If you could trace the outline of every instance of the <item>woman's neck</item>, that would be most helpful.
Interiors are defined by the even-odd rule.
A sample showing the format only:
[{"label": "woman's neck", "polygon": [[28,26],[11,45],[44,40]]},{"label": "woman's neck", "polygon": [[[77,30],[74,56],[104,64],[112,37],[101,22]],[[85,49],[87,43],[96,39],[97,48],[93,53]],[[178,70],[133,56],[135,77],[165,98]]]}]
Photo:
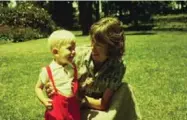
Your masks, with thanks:
[{"label": "woman's neck", "polygon": [[106,61],[102,62],[99,62],[93,61],[94,67],[94,73],[98,72],[101,68],[105,62]]}]

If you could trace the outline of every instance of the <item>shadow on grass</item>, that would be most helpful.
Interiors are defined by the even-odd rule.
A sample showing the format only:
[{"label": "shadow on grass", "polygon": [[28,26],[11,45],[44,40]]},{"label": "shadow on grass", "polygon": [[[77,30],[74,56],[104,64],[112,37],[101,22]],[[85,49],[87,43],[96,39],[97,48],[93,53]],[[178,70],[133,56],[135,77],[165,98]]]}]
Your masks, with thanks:
[{"label": "shadow on grass", "polygon": [[[157,31],[177,31],[186,32],[187,30],[187,28],[155,28],[158,27],[153,24],[149,24],[147,25],[141,25],[135,26],[131,26],[124,28],[125,34],[126,35],[153,35],[157,34]],[[82,31],[80,30],[76,30],[78,31],[74,31],[75,36],[80,37],[84,37],[89,35],[82,35]]]},{"label": "shadow on grass", "polygon": [[186,32],[187,30],[187,28],[157,28],[152,30],[157,31],[177,31]]},{"label": "shadow on grass", "polygon": [[154,35],[158,33],[151,31],[150,31],[127,31],[126,30],[125,35]]},{"label": "shadow on grass", "polygon": [[152,30],[155,25],[153,24],[146,24],[142,25],[144,24],[140,25],[142,24],[138,25],[134,26],[136,25],[130,26],[129,26],[126,28],[123,29],[126,31],[145,31]]}]

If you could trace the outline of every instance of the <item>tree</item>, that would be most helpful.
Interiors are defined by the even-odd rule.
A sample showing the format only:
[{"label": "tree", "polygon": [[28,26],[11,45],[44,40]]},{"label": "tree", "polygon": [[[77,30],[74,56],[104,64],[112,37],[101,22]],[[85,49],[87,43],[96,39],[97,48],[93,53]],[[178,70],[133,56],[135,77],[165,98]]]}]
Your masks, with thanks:
[{"label": "tree", "polygon": [[187,12],[187,1],[176,1],[177,4],[181,6],[180,11],[180,12],[185,13]]},{"label": "tree", "polygon": [[99,1],[94,1],[93,4],[94,9],[93,7],[94,10],[93,11],[94,13],[93,14],[95,18],[94,22],[95,21],[96,21],[100,19],[100,15],[99,6]]},{"label": "tree", "polygon": [[58,25],[66,29],[71,29],[73,25],[74,19],[74,12],[75,12],[72,6],[72,1],[51,1],[49,2],[50,6],[49,4],[50,8],[50,11],[52,15],[52,18],[57,24]]},{"label": "tree", "polygon": [[90,2],[86,1],[80,1],[78,2],[79,14],[79,21],[81,26],[82,32],[83,35],[87,35],[89,34],[89,30],[93,22],[92,19],[93,9],[92,4],[93,6],[93,1],[88,1]]},{"label": "tree", "polygon": [[[157,8],[154,8],[154,6],[155,2],[151,1],[107,1],[109,2],[105,2],[104,5],[105,9],[104,7],[105,15],[108,16],[115,16],[117,17],[126,24],[129,25],[129,24],[135,28],[139,28],[137,27],[143,24],[152,24],[153,20],[151,15],[157,12],[153,10],[156,9],[157,11]],[[151,8],[153,7],[154,9]],[[108,9],[109,8],[111,9]]]}]

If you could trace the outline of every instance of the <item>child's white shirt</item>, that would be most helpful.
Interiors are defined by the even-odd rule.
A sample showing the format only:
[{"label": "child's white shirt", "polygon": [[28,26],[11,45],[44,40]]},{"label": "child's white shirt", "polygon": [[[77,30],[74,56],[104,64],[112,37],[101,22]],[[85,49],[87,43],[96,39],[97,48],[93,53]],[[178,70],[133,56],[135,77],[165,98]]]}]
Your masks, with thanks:
[{"label": "child's white shirt", "polygon": [[[72,85],[72,81],[74,77],[74,71],[73,66],[69,64],[64,67],[58,64],[53,60],[50,64],[49,66],[51,70],[53,78],[55,85],[59,92],[65,96],[71,96],[73,95],[72,88],[71,89]],[[45,67],[43,67],[39,75],[39,78],[44,85],[49,79],[47,71]]]}]

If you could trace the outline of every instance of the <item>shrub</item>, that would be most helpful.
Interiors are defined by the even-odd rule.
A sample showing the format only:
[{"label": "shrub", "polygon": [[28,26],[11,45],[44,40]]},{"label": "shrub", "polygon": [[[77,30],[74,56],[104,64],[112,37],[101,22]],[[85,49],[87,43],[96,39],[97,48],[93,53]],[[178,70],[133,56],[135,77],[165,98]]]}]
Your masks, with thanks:
[{"label": "shrub", "polygon": [[0,26],[0,41],[5,41],[20,42],[29,40],[34,39],[42,38],[47,36],[47,34],[42,34],[38,29],[34,29],[29,27],[25,28],[21,27],[23,28],[19,27],[20,28],[15,27],[5,26]]},{"label": "shrub", "polygon": [[40,34],[39,30],[31,28],[27,27],[29,28],[13,28],[9,35],[13,42],[21,42],[33,39],[36,39],[46,37],[45,35]]},{"label": "shrub", "polygon": [[14,8],[10,8],[6,6],[8,5],[0,5],[0,25],[7,25],[11,28],[11,32],[6,32],[0,35],[1,38],[6,36],[6,38],[11,39],[16,39],[12,41],[24,41],[25,39],[29,40],[30,39],[45,37],[46,36],[56,29],[57,29],[57,27],[53,20],[52,21],[51,17],[46,10],[36,5],[35,6],[33,2],[27,2],[19,1],[18,3],[17,1],[17,6]]},{"label": "shrub", "polygon": [[0,28],[0,41],[2,42],[3,41],[7,41],[11,40],[10,34],[11,30],[11,27],[10,27],[6,25],[2,25],[1,23]]}]

